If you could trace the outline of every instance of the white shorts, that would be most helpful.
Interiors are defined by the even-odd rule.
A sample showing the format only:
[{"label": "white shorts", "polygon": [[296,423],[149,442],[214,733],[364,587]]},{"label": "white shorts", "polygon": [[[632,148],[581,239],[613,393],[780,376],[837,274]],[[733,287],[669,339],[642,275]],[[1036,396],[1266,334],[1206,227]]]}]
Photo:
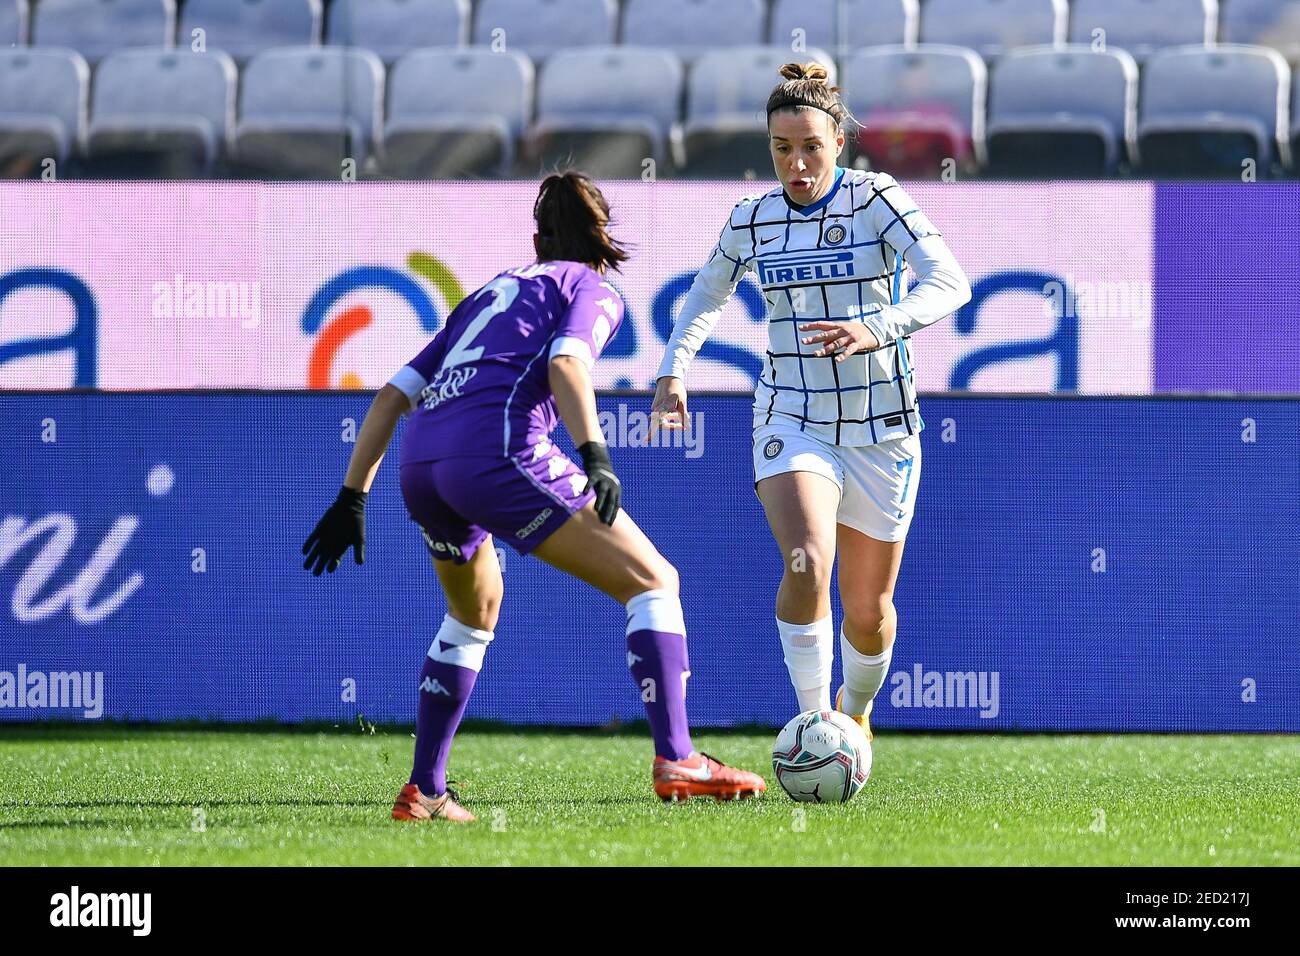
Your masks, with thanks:
[{"label": "white shorts", "polygon": [[842,446],[832,444],[800,430],[796,423],[774,423],[757,427],[754,432],[753,456],[756,485],[762,479],[789,472],[810,472],[823,475],[833,481],[842,490],[836,521],[875,539],[890,542],[903,540],[911,523],[921,466],[921,445],[918,433],[867,446]]}]

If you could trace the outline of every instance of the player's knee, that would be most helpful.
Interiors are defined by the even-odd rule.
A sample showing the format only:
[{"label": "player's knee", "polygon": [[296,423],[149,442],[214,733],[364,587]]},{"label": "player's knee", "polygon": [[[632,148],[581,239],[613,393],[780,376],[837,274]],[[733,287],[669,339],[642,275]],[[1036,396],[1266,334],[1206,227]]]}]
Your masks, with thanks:
[{"label": "player's knee", "polygon": [[499,591],[488,589],[475,594],[454,599],[449,598],[449,609],[455,619],[470,627],[488,631],[494,631],[498,620],[503,595]]},{"label": "player's knee", "polygon": [[892,595],[881,595],[864,597],[844,595],[844,631],[851,644],[864,653],[880,653],[879,643],[890,637],[896,622],[896,611],[892,602]]},{"label": "player's knee", "polygon": [[496,595],[481,601],[477,604],[476,611],[481,623],[477,626],[484,630],[494,631],[498,622],[501,603],[501,595]]},{"label": "player's knee", "polygon": [[499,612],[499,603],[473,603],[467,604],[463,602],[449,607],[450,612],[455,619],[466,626],[481,630],[494,631],[498,620]]},{"label": "player's knee", "polygon": [[649,590],[663,591],[675,596],[679,594],[680,583],[679,574],[676,568],[665,559],[660,558],[650,569],[647,582]]},{"label": "player's knee", "polygon": [[786,579],[789,586],[800,592],[811,594],[821,594],[829,585],[834,557],[834,550],[823,546],[816,542],[807,542],[793,548],[786,557]]},{"label": "player's knee", "polygon": [[676,598],[679,592],[679,576],[675,567],[653,549],[648,553],[625,554],[619,561],[613,562],[597,585],[602,591],[625,605],[634,597],[648,591],[660,592]]}]

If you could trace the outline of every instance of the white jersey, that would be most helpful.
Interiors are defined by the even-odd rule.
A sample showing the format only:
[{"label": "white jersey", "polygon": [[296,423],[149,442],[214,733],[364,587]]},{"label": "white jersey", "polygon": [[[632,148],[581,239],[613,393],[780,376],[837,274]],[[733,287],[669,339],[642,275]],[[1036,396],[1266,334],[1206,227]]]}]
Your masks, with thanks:
[{"label": "white jersey", "polygon": [[[909,333],[952,313],[970,298],[966,278],[943,243],[935,227],[892,177],[884,173],[838,168],[833,188],[820,200],[803,208],[792,203],[781,186],[765,194],[747,197],[735,206],[712,254],[696,278],[682,308],[658,376],[682,376],[746,271],[754,272],[766,298],[769,343],[754,401],[755,428],[784,418],[824,440],[839,445],[871,445],[917,433],[923,428],[916,393]],[[799,324],[811,321],[862,321],[882,345],[837,363],[832,356],[813,356],[820,344],[802,345]],[[905,302],[904,261],[911,265],[921,280]]]}]

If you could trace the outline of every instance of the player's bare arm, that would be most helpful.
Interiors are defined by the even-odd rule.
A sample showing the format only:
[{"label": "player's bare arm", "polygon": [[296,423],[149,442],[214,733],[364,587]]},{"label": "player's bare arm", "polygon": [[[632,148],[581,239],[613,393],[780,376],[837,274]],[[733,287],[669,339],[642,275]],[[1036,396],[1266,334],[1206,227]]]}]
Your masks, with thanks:
[{"label": "player's bare arm", "polygon": [[550,360],[549,371],[549,381],[556,403],[558,414],[568,430],[575,445],[580,446],[588,442],[603,442],[604,438],[598,422],[594,391],[589,371],[581,359],[568,355],[558,355]]},{"label": "player's bare arm", "polygon": [[390,384],[386,384],[377,393],[357,435],[344,482],[345,487],[365,492],[369,491],[400,418],[411,410],[410,402],[402,392]]},{"label": "player's bare arm", "polygon": [[612,525],[618,514],[621,500],[621,483],[615,474],[597,417],[594,391],[588,369],[583,359],[570,355],[558,355],[550,360],[549,381],[556,403],[557,411],[569,432],[583,461],[583,469],[589,478],[587,488],[596,493],[595,509],[604,525]]},{"label": "player's bare arm", "polygon": [[365,502],[376,473],[391,440],[397,422],[411,407],[408,397],[392,385],[384,385],[374,398],[356,440],[343,484],[334,503],[328,508],[303,545],[304,568],[316,575],[337,570],[350,547],[358,565],[364,564],[365,526]]}]

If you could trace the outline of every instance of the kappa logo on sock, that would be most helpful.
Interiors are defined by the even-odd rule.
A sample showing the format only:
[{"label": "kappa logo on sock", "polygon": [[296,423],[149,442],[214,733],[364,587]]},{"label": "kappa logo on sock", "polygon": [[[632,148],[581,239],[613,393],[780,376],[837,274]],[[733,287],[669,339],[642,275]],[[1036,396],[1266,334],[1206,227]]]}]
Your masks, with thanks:
[{"label": "kappa logo on sock", "polygon": [[627,665],[630,669],[635,664],[640,662],[644,659],[633,652],[630,649],[627,653]]},{"label": "kappa logo on sock", "polygon": [[441,694],[451,697],[450,691],[436,679],[426,676],[421,684],[419,688],[420,691],[435,694]]}]

